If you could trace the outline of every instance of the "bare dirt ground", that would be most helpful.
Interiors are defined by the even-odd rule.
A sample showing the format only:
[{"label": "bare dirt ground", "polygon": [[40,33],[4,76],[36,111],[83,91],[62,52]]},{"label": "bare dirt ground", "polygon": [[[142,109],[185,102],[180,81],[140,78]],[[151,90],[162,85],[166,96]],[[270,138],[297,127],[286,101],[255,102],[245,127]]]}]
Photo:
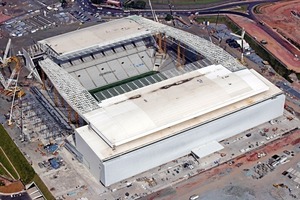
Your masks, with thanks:
[{"label": "bare dirt ground", "polygon": [[[260,11],[259,17],[267,24],[271,27],[276,28],[276,31],[286,38],[289,38],[300,45],[300,2],[299,0],[295,0],[293,1],[283,1],[272,4],[268,4],[260,7],[259,11]],[[291,11],[294,11],[299,16],[291,14]]]},{"label": "bare dirt ground", "polygon": [[19,192],[23,190],[24,190],[24,186],[21,181],[10,181],[4,178],[0,177],[0,181],[3,183],[4,183],[5,186],[0,186],[0,193],[14,193]]},{"label": "bare dirt ground", "polygon": [[291,53],[280,44],[268,34],[263,30],[253,21],[243,17],[231,15],[228,15],[229,18],[241,27],[243,27],[247,33],[257,40],[258,41],[265,40],[269,43],[263,46],[276,57],[283,63],[287,66],[288,69],[291,69],[299,73],[300,71],[300,61],[298,57],[298,59]]},{"label": "bare dirt ground", "polygon": [[1,13],[0,14],[0,23],[1,23],[11,18],[10,16],[5,15]]},{"label": "bare dirt ground", "polygon": [[[260,161],[266,160],[270,155],[282,152],[285,149],[290,149],[300,144],[300,131],[294,131],[293,133],[266,146],[244,155],[233,160],[235,164],[231,166],[227,164],[223,164],[210,170],[204,172],[186,181],[177,184],[165,190],[150,195],[147,199],[158,200],[177,200],[188,199],[191,194],[201,194],[201,199],[231,200],[246,199],[250,200],[259,199],[278,199],[273,197],[273,187],[271,183],[276,182],[278,177],[274,176],[274,171],[262,179],[256,180],[250,177],[246,177],[243,174],[243,169],[249,169],[258,162],[257,153],[263,151],[269,156],[259,160]],[[295,162],[299,161],[300,156],[298,153],[295,158]],[[275,170],[275,174],[282,172],[279,170]],[[280,168],[287,167],[282,165]]]}]

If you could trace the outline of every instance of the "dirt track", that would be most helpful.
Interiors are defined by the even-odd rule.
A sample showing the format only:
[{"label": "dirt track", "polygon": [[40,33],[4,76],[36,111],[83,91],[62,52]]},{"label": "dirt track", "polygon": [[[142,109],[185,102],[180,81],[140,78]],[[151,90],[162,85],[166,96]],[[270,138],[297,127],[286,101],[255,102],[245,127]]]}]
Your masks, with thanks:
[{"label": "dirt track", "polygon": [[[194,193],[202,194],[206,194],[210,192],[214,193],[214,190],[220,190],[220,191],[224,188],[231,186],[235,183],[235,187],[239,186],[241,191],[246,190],[254,190],[249,192],[254,193],[255,199],[271,199],[269,198],[265,198],[267,194],[265,193],[269,190],[267,187],[267,182],[271,182],[275,181],[276,177],[271,174],[267,175],[269,176],[263,180],[259,181],[254,181],[254,179],[250,179],[246,180],[246,178],[243,174],[243,169],[250,168],[258,162],[257,152],[264,152],[270,155],[281,152],[285,149],[289,149],[300,142],[300,131],[298,130],[283,138],[273,142],[273,143],[234,159],[235,164],[231,166],[227,164],[223,164],[217,167],[210,170],[204,172],[184,182],[179,183],[163,191],[158,192],[148,196],[147,199],[164,200],[175,200],[188,199],[189,196]],[[246,198],[246,195],[238,199],[251,199],[253,198]],[[226,199],[225,196],[219,197],[216,199]],[[265,157],[259,161],[268,159],[269,156]],[[218,195],[224,195],[221,191]],[[200,199],[213,199],[212,198],[205,198]],[[271,181],[264,182],[266,179]],[[232,198],[235,199],[239,198]]]},{"label": "dirt track", "polygon": [[[267,24],[275,30],[282,35],[289,38],[294,41],[300,44],[300,1],[299,0],[296,0],[292,1],[287,1],[279,2],[274,4],[270,4],[262,6],[259,10],[262,14],[259,14],[259,17]],[[292,15],[291,11],[294,11],[299,14],[299,16]]]},{"label": "dirt track", "polygon": [[246,18],[240,17],[241,16],[228,15],[228,17],[241,27],[243,27],[247,33],[257,40],[258,42],[262,40],[266,40],[269,44],[264,45],[265,48],[281,61],[286,65],[288,69],[291,69],[299,73],[300,71],[300,61],[299,57],[298,59],[274,39],[263,30],[253,21]]},{"label": "dirt track", "polygon": [[0,186],[0,193],[14,193],[19,192],[23,190],[24,190],[24,186],[21,181],[10,182],[0,177],[0,181],[4,182],[5,186]]}]

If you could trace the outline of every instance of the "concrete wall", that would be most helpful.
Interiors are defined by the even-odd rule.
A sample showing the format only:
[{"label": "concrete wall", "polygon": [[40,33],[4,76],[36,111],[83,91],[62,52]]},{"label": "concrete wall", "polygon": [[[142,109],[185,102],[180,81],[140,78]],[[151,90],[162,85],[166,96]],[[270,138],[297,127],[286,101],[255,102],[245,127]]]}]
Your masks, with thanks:
[{"label": "concrete wall", "polygon": [[[153,144],[127,154],[104,162],[104,176],[99,177],[102,183],[107,186],[145,171],[185,155],[189,154],[191,150],[213,140],[219,141],[233,136],[253,127],[257,126],[272,119],[279,117],[283,114],[285,97],[283,94],[274,98],[265,101],[242,110],[223,117],[206,124],[199,126],[167,139]],[[89,155],[81,151],[84,156]]]},{"label": "concrete wall", "polygon": [[94,177],[96,178],[96,180],[100,181],[100,177],[103,177],[104,175],[104,168],[103,164],[96,154],[92,150],[84,141],[79,134],[75,131],[76,145],[77,150],[81,153],[83,154],[84,161],[83,161],[86,166]]}]

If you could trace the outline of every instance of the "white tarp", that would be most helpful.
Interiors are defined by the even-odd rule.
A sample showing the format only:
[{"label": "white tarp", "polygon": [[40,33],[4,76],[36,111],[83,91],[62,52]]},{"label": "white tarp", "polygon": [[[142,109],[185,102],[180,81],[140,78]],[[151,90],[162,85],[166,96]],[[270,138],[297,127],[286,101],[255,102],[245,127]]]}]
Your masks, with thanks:
[{"label": "white tarp", "polygon": [[224,148],[221,144],[216,141],[212,141],[207,143],[203,145],[202,145],[198,148],[193,149],[192,152],[193,153],[200,158],[202,158],[211,154],[220,150]]}]

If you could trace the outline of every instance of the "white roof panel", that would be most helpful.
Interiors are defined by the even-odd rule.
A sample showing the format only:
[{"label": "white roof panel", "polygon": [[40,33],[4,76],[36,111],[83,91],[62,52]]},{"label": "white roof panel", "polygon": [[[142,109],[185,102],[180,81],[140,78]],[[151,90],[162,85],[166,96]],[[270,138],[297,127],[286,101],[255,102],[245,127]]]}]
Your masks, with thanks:
[{"label": "white roof panel", "polygon": [[108,45],[112,43],[116,43],[122,41],[132,38],[146,35],[151,33],[148,30],[139,24],[132,20],[127,18],[124,18],[85,28],[67,33],[59,35],[39,41],[39,43],[46,44],[52,48],[59,56],[62,56],[86,50]]},{"label": "white roof panel", "polygon": [[[109,145],[108,140],[104,140],[102,135],[91,128],[93,126],[87,125],[76,129],[76,131],[96,154],[100,159],[105,160],[121,155],[125,153],[136,149],[153,143],[172,136],[196,126],[203,125],[215,119],[222,117],[226,115],[254,105],[260,102],[276,96],[282,94],[282,91],[275,86],[255,71],[254,70],[250,70],[257,78],[265,83],[269,88],[269,90],[237,102],[232,104],[194,118],[184,122],[162,130],[148,135],[113,148]],[[97,115],[97,111],[103,113],[104,109],[100,108],[97,110],[95,110],[89,113],[89,117],[92,117],[92,115]],[[132,117],[130,124],[134,126],[134,124],[139,123],[139,119]],[[201,137],[204,137],[205,133],[201,133]],[[121,94],[117,97],[120,101]],[[159,107],[155,107],[154,109],[159,109]],[[189,100],[193,100],[192,96]],[[126,134],[125,131],[121,133]],[[116,122],[115,125],[119,125]]]},{"label": "white roof panel", "polygon": [[247,69],[242,72],[232,72],[220,65],[213,65],[211,66],[194,71],[169,79],[108,99],[102,101],[100,105],[101,109],[85,114],[85,118],[89,121],[93,129],[111,146],[118,146],[175,125],[232,104],[265,91],[270,88]]},{"label": "white roof panel", "polygon": [[203,145],[202,145],[199,147],[192,150],[192,152],[198,156],[199,158],[203,158],[204,157],[220,150],[224,148],[221,144],[216,141],[211,141],[207,143]]}]

